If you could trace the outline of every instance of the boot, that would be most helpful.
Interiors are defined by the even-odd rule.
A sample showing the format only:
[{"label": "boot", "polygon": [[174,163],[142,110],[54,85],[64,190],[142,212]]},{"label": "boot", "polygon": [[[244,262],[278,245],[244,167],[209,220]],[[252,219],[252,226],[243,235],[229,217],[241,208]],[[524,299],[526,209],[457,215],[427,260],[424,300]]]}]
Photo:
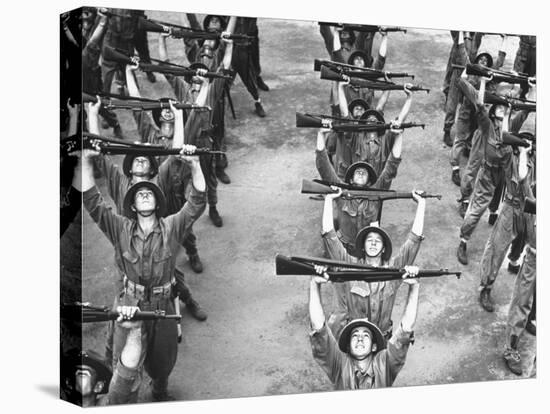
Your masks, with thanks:
[{"label": "boot", "polygon": [[216,227],[222,227],[223,225],[223,221],[217,210],[215,206],[211,206],[209,210],[209,216],[213,223]]},{"label": "boot", "polygon": [[156,82],[156,78],[153,72],[146,72],[147,79],[148,79],[150,83],[154,83]]},{"label": "boot", "polygon": [[494,303],[490,295],[490,289],[489,289],[485,287],[481,290],[479,300],[482,307],[488,312],[494,312]]},{"label": "boot", "polygon": [[451,147],[453,146],[453,141],[450,134],[450,130],[444,130],[444,134],[443,141],[446,146]]},{"label": "boot", "polygon": [[518,273],[520,269],[520,265],[518,264],[514,264],[510,262],[508,264],[508,272],[513,274],[517,274]]},{"label": "boot", "polygon": [[257,85],[259,89],[265,91],[269,91],[269,89],[268,85],[266,85],[261,76],[258,76],[257,79]]},{"label": "boot", "polygon": [[152,401],[155,402],[160,402],[175,401],[176,399],[166,391],[158,392],[153,392],[152,390]]},{"label": "boot", "polygon": [[517,349],[518,337],[515,335],[511,335],[510,347],[506,347],[503,356],[507,366],[514,374],[518,375],[522,375],[522,371],[521,358],[520,354]]},{"label": "boot", "polygon": [[495,223],[498,217],[498,214],[493,212],[492,211],[489,215],[488,222],[491,227]]},{"label": "boot", "polygon": [[263,118],[264,116],[265,118],[266,114],[262,106],[261,102],[255,102],[255,112],[258,116]]},{"label": "boot", "polygon": [[186,304],[186,307],[192,316],[199,321],[205,321],[207,318],[207,314],[201,307],[193,298],[189,298]]},{"label": "boot", "polygon": [[198,253],[194,253],[196,254],[189,255],[189,258],[190,266],[195,273],[202,273],[203,271],[203,266],[199,256]]},{"label": "boot", "polygon": [[462,241],[461,240],[457,250],[457,258],[460,263],[464,265],[468,265],[468,260],[466,248],[466,242]]},{"label": "boot", "polygon": [[453,183],[459,187],[461,186],[460,170],[458,168],[452,170],[452,174],[451,178]]},{"label": "boot", "polygon": [[225,172],[225,170],[221,168],[217,168],[216,171],[216,175],[219,180],[223,183],[226,184],[230,184],[231,181],[229,177]]}]

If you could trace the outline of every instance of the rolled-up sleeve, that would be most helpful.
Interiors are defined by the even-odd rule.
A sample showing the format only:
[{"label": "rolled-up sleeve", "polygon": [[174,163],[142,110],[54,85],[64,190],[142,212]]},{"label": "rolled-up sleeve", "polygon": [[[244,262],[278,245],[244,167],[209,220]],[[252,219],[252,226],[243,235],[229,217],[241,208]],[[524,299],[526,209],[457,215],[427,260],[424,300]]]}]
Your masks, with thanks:
[{"label": "rolled-up sleeve", "polygon": [[96,222],[98,226],[111,242],[114,246],[116,244],[124,223],[127,219],[114,213],[111,208],[107,206],[97,187],[95,186],[83,193],[83,203],[90,215],[92,219]]},{"label": "rolled-up sleeve", "polygon": [[392,260],[392,267],[401,268],[407,265],[412,265],[414,262],[418,253],[423,237],[410,232],[406,240],[401,247],[397,255],[394,256]]},{"label": "rolled-up sleeve", "polygon": [[328,232],[322,235],[323,241],[326,249],[329,254],[329,257],[335,260],[346,261],[350,262],[355,261],[351,257],[347,252],[339,239],[335,231],[333,229]]},{"label": "rolled-up sleeve", "polygon": [[164,219],[164,221],[169,231],[170,236],[174,236],[178,240],[182,240],[186,237],[194,222],[201,216],[205,209],[206,205],[206,197],[205,192],[199,192],[193,185],[192,187],[187,201],[178,213],[169,216]]},{"label": "rolled-up sleeve", "polygon": [[335,172],[333,167],[329,160],[327,152],[325,148],[323,151],[316,150],[316,166],[319,173],[322,179],[329,182],[338,183],[342,182]]},{"label": "rolled-up sleeve", "polygon": [[389,189],[394,178],[396,177],[398,169],[402,159],[394,157],[393,153],[390,150],[390,154],[378,179],[374,186],[374,187],[382,189]]},{"label": "rolled-up sleeve", "polygon": [[341,374],[342,360],[343,356],[332,333],[325,323],[321,329],[310,332],[310,341],[312,349],[312,353],[314,358],[333,383],[335,383]]}]

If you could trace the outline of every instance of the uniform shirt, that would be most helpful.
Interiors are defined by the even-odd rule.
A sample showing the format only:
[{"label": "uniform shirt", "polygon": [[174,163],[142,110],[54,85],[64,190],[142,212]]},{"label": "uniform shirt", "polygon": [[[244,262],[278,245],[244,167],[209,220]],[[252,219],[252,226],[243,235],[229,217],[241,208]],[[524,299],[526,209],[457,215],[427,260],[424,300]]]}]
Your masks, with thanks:
[{"label": "uniform shirt", "polygon": [[477,104],[477,95],[478,91],[470,84],[460,77],[458,84],[464,95],[476,108],[476,116],[483,144],[485,161],[490,167],[499,167],[510,168],[511,156],[511,148],[507,145],[502,145],[502,139],[500,135],[500,130],[496,130],[493,123],[488,116],[488,112],[484,105]]},{"label": "uniform shirt", "polygon": [[[115,248],[115,255],[128,279],[145,287],[160,286],[172,281],[172,277],[175,265],[176,254],[179,246],[179,241],[184,239],[195,220],[201,215],[205,208],[205,194],[193,188],[188,201],[178,213],[159,219],[150,234],[145,235],[137,221],[114,213],[111,208],[107,206],[96,186],[95,186],[83,193],[83,202],[90,215]],[[132,301],[126,294],[126,302],[121,305],[136,305],[137,301]]]},{"label": "uniform shirt", "polygon": [[321,329],[309,333],[313,356],[334,385],[335,390],[382,388],[391,386],[404,365],[411,340],[411,333],[404,331],[400,325],[387,343],[386,348],[374,354],[365,373],[360,372],[353,358],[339,349],[337,342],[332,333],[326,324]]},{"label": "uniform shirt", "polygon": [[[355,199],[347,200],[339,197],[336,201],[336,226],[340,239],[347,244],[354,244],[356,235],[359,230],[377,219],[380,203],[379,201],[359,200]],[[401,158],[395,158],[391,152],[389,157],[382,172],[375,183],[370,188],[389,189],[393,180],[396,176],[398,168],[401,162]],[[331,182],[343,182],[336,174],[328,158],[327,151],[316,151],[316,163],[319,174],[323,180]]]},{"label": "uniform shirt", "polygon": [[[401,284],[402,280],[393,280],[395,281],[377,282],[353,281],[333,284],[336,290],[339,311],[346,312],[347,321],[359,318],[367,318],[381,329],[384,334],[392,328],[391,315],[397,290]],[[412,265],[417,255],[423,237],[410,232],[407,239],[401,247],[398,253],[390,259],[389,266],[400,269],[407,265]],[[334,231],[334,229],[322,235],[325,247],[331,259],[351,263],[365,264],[365,260],[356,258],[348,253]]]}]

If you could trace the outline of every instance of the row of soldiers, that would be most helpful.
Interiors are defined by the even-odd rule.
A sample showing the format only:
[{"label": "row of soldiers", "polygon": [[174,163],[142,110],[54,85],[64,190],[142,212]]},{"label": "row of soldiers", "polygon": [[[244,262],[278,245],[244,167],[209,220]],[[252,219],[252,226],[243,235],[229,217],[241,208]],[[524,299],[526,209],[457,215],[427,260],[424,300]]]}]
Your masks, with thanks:
[{"label": "row of soldiers", "polygon": [[[418,206],[411,232],[397,254],[392,257],[391,237],[380,226],[382,203],[374,198],[349,196],[342,188],[362,191],[389,190],[401,162],[403,123],[409,111],[412,97],[410,83],[402,86],[407,98],[401,112],[386,134],[383,127],[376,131],[342,132],[342,121],[357,125],[385,125],[383,109],[389,94],[385,91],[374,106],[374,91],[367,88],[350,88],[349,77],[331,88],[332,115],[323,120],[317,137],[316,165],[323,183],[333,185],[334,194],[326,194],[322,222],[322,236],[327,256],[335,262],[313,261],[317,275],[311,278],[309,308],[312,328],[311,341],[313,355],[337,389],[355,389],[391,386],[404,363],[408,348],[414,337],[413,331],[418,301],[418,284],[414,278],[422,273],[413,263],[421,245],[426,196],[413,190],[412,196]],[[535,200],[535,79],[521,70],[521,80],[515,84],[506,78],[501,84],[494,74],[468,75],[466,66],[470,62],[465,44],[469,46],[470,57],[479,46],[482,36],[473,36],[468,32],[457,32],[453,45],[452,63],[461,67],[450,66],[451,81],[447,96],[445,139],[447,143],[457,105],[459,96],[463,100],[458,110],[457,133],[451,153],[454,183],[458,181],[460,156],[471,140],[470,154],[463,182],[467,192],[460,201],[464,222],[461,228],[461,240],[457,254],[460,263],[467,265],[466,242],[496,192],[498,202],[504,193],[500,215],[489,216],[493,226],[481,262],[480,304],[486,311],[495,311],[490,293],[508,249],[512,243],[509,270],[518,274],[509,310],[503,358],[509,369],[519,376],[523,371],[518,344],[523,330],[535,334],[536,235],[534,210],[525,213],[525,206]],[[357,39],[362,35],[344,27],[336,31],[329,25],[320,25],[332,61],[327,64],[355,74],[364,67],[382,71],[387,47],[387,35],[381,27],[379,56],[374,60]],[[354,269],[393,267],[401,270],[403,281],[409,285],[404,314],[396,330],[390,317],[401,280],[378,281],[334,279],[335,311],[326,319],[321,302],[320,285],[332,280],[330,271],[345,268],[347,262]],[[496,66],[490,54],[481,53],[471,60],[486,69],[502,68],[505,55],[502,46]],[[534,64],[523,62],[525,51],[535,40],[522,37],[516,62],[521,61],[534,71]],[[486,91],[502,98],[491,105],[487,104]],[[511,103],[515,96],[534,105],[515,106]],[[347,96],[355,92],[357,97],[347,106]],[[518,263],[525,245],[524,265]]]},{"label": "row of soldiers", "polygon": [[[114,247],[116,264],[120,277],[113,306],[120,314],[119,320],[110,324],[105,357],[100,358],[93,352],[70,351],[66,353],[68,362],[81,360],[75,377],[72,371],[67,382],[68,399],[75,399],[83,405],[99,404],[97,394],[109,394],[101,403],[114,404],[136,402],[144,367],[151,379],[152,398],[155,402],[173,399],[168,392],[168,378],[176,362],[179,325],[175,320],[135,321],[136,312],[160,311],[166,314],[178,314],[180,299],[199,322],[207,319],[206,312],[193,297],[185,281],[181,263],[176,260],[180,249],[185,248],[191,268],[197,273],[203,272],[193,225],[209,204],[209,217],[215,226],[222,227],[223,221],[217,209],[217,180],[229,185],[225,140],[225,105],[234,77],[238,74],[254,100],[255,112],[261,118],[266,116],[257,89],[269,90],[260,75],[258,30],[255,18],[228,17],[208,14],[200,25],[195,15],[187,14],[189,37],[183,37],[181,44],[189,63],[187,76],[177,76],[165,68],[180,67],[169,60],[166,38],[175,37],[182,26],[148,19],[141,10],[83,8],[81,15],[62,16],[62,66],[65,70],[62,97],[67,102],[65,116],[62,120],[62,136],[81,138],[79,127],[87,134],[100,140],[64,145],[69,148],[63,167],[74,170],[63,183],[62,235],[79,210],[81,202]],[[125,107],[131,103],[142,107],[132,112],[142,146],[167,149],[162,157],[127,149],[133,145],[127,139],[133,131],[124,131],[112,106],[113,101]],[[164,75],[176,99],[144,96],[135,72],[152,66]],[[71,93],[71,86],[78,89],[79,80],[72,77],[81,57],[85,112],[80,109],[81,98]],[[159,59],[151,59],[148,48],[147,31],[159,27],[158,50]],[[112,373],[112,380],[100,379],[104,386],[99,392],[89,392],[93,370],[96,375]],[[104,178],[108,194],[115,206],[115,212],[109,207],[95,182],[98,177]],[[121,146],[127,151],[120,168],[108,154]],[[111,128],[116,139],[103,139],[106,128]],[[143,105],[154,100],[158,102],[152,110],[144,110]],[[152,71],[146,71],[148,82],[158,81]]]},{"label": "row of soldiers", "polygon": [[[496,60],[489,52],[477,53],[484,33],[452,32],[453,42],[446,78],[448,89],[446,104],[444,143],[451,144],[450,136],[451,128],[456,118],[456,132],[451,150],[452,181],[460,187],[459,212],[463,219],[460,231],[457,258],[461,264],[468,265],[467,244],[485,211],[489,209],[488,221],[493,227],[485,246],[479,265],[480,284],[479,301],[484,310],[494,313],[495,307],[491,292],[505,257],[508,252],[508,272],[518,275],[509,316],[504,358],[511,371],[519,375],[522,371],[518,342],[525,327],[532,334],[536,334],[535,268],[536,236],[534,216],[524,212],[525,201],[535,199],[536,135],[536,38],[532,36],[521,36],[513,67],[511,81],[498,76],[505,62],[508,37],[503,35]],[[468,73],[466,67],[471,61],[482,69],[481,76]],[[467,159],[464,170],[460,169],[461,157],[466,153]],[[518,136],[524,141],[507,146]],[[523,77],[521,82],[514,83],[514,74]],[[520,258],[525,251],[523,268]],[[493,103],[487,111],[486,102]],[[495,95],[506,99],[495,100]]]}]

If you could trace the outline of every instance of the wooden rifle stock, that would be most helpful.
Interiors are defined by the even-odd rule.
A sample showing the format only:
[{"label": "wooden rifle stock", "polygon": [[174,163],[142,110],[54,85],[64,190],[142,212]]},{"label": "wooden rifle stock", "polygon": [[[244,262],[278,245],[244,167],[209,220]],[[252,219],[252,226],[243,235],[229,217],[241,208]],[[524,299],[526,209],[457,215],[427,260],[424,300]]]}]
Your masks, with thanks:
[{"label": "wooden rifle stock", "polygon": [[466,64],[466,73],[470,75],[488,77],[493,76],[493,82],[504,82],[514,84],[527,84],[528,78],[524,76],[517,75],[510,73],[496,70],[477,64]]},{"label": "wooden rifle stock", "polygon": [[529,143],[526,142],[523,138],[516,135],[512,133],[507,132],[503,132],[502,135],[502,144],[504,145],[508,145],[518,147],[529,147]]},{"label": "wooden rifle stock", "polygon": [[362,67],[326,60],[314,59],[314,71],[321,71],[326,68],[338,74],[345,74],[350,77],[361,78],[369,80],[384,78],[384,76],[391,78],[401,78],[408,77],[414,79],[414,76],[404,72],[388,72],[370,68]]},{"label": "wooden rifle stock", "polygon": [[[276,271],[276,275],[281,276],[293,275],[304,276],[314,276],[318,275],[313,265],[327,266],[327,273],[330,281],[335,282],[358,281],[375,282],[395,280],[401,280],[406,272],[404,269],[386,268],[379,268],[371,266],[351,263],[328,260],[320,258],[302,257],[297,256],[289,257],[283,255],[277,254],[275,259]],[[431,277],[437,277],[447,275],[454,275],[459,279],[462,272],[453,272],[446,269],[438,269],[436,270],[420,270],[416,278]]]},{"label": "wooden rifle stock", "polygon": [[[63,304],[61,307],[61,319],[70,320],[74,322],[86,323],[112,321],[118,319],[119,313],[111,310],[109,307],[97,307],[77,302],[73,304]],[[137,311],[131,321],[167,319],[181,320],[181,315],[166,315],[166,312],[162,310],[158,310],[154,311]]]},{"label": "wooden rifle stock", "polygon": [[528,197],[525,200],[524,210],[522,210],[526,213],[532,214],[536,214],[536,199]]},{"label": "wooden rifle stock", "polygon": [[403,28],[394,26],[388,26],[364,25],[352,24],[338,23],[322,22],[318,22],[319,25],[326,25],[341,28],[345,30],[355,31],[369,33],[375,33],[380,31],[389,32],[402,32],[406,34],[407,30]]}]

